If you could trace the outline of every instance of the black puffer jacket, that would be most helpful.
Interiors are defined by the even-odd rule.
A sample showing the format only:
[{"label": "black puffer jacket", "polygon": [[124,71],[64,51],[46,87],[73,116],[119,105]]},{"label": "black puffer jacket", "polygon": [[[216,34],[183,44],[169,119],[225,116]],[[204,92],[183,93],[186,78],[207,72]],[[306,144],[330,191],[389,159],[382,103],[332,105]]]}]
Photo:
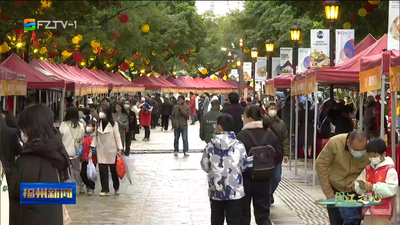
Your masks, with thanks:
[{"label": "black puffer jacket", "polygon": [[36,204],[32,205],[28,204],[20,204],[20,183],[58,183],[57,171],[63,171],[69,167],[69,158],[61,139],[61,136],[58,132],[53,138],[46,143],[43,143],[39,140],[32,141],[26,145],[16,163],[11,169],[10,173],[12,178],[8,181],[10,198],[10,225],[36,225],[40,224],[53,225],[63,225],[63,216],[62,205],[44,205]]}]

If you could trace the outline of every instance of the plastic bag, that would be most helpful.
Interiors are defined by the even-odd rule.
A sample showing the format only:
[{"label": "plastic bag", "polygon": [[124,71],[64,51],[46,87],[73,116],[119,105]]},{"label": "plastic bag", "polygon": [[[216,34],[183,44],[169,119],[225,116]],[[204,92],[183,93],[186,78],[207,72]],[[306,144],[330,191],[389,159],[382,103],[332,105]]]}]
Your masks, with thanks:
[{"label": "plastic bag", "polygon": [[125,166],[121,157],[119,157],[121,156],[117,157],[116,167],[116,171],[119,178],[122,180],[125,174],[126,174],[126,170]]},{"label": "plastic bag", "polygon": [[93,181],[96,182],[97,180],[97,174],[95,166],[92,161],[92,159],[89,159],[89,161],[87,167],[87,175],[88,179]]}]

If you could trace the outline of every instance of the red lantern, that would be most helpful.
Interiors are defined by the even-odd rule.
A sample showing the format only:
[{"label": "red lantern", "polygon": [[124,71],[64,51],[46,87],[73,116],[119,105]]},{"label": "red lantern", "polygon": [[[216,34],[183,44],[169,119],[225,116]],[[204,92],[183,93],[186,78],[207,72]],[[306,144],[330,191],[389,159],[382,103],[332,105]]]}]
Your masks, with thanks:
[{"label": "red lantern", "polygon": [[54,43],[53,46],[55,49],[58,47],[56,43]]},{"label": "red lantern", "polygon": [[119,19],[120,22],[123,23],[127,23],[129,20],[129,18],[127,14],[120,14]]},{"label": "red lantern", "polygon": [[48,56],[49,58],[53,58],[57,57],[57,53],[56,52],[48,51]]},{"label": "red lantern", "polygon": [[20,34],[23,34],[24,30],[25,29],[19,28],[15,28],[14,27],[13,32],[18,35]]},{"label": "red lantern", "polygon": [[109,61],[111,60],[111,55],[107,54],[105,58],[108,62]]},{"label": "red lantern", "polygon": [[116,34],[113,34],[113,38],[116,39],[118,39],[122,36],[118,33],[114,33]]},{"label": "red lantern", "polygon": [[372,13],[375,9],[377,5],[373,5],[370,3],[368,2],[370,1],[367,1],[363,3],[363,8],[365,8],[367,12],[368,13]]},{"label": "red lantern", "polygon": [[390,100],[388,100],[388,104],[391,104],[393,102]]},{"label": "red lantern", "polygon": [[226,65],[224,68],[225,73],[226,71],[227,73],[228,68]]},{"label": "red lantern", "polygon": [[389,111],[388,116],[391,116],[393,114],[390,112]]},{"label": "red lantern", "polygon": [[171,43],[170,46],[173,50],[175,47],[175,43]]},{"label": "red lantern", "polygon": [[74,61],[78,62],[82,61],[83,57],[83,55],[79,52],[74,52],[73,57]]},{"label": "red lantern", "polygon": [[186,64],[185,60],[182,61],[182,66],[184,67]]},{"label": "red lantern", "polygon": [[181,60],[185,58],[184,54],[179,54],[178,57],[179,60]]},{"label": "red lantern", "polygon": [[388,123],[391,123],[392,121],[390,117],[388,120]]},{"label": "red lantern", "polygon": [[132,56],[132,57],[135,61],[137,57],[137,54],[135,52]]},{"label": "red lantern", "polygon": [[113,55],[116,56],[117,54],[117,50],[113,50]]},{"label": "red lantern", "polygon": [[388,97],[389,98],[391,98],[391,94],[389,92]]},{"label": "red lantern", "polygon": [[388,110],[391,110],[392,109],[390,105],[388,108]]},{"label": "red lantern", "polygon": [[121,71],[124,71],[128,69],[129,67],[130,66],[126,63],[122,63],[119,68]]},{"label": "red lantern", "polygon": [[224,76],[225,75],[223,70],[222,69],[219,73],[219,77],[222,79]]}]

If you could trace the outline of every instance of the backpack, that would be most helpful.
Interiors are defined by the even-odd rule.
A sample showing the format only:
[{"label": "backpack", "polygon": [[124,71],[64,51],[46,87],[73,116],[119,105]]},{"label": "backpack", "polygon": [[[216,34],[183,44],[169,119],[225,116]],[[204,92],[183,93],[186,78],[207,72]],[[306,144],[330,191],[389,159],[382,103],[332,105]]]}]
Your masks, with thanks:
[{"label": "backpack", "polygon": [[256,145],[249,150],[248,156],[253,156],[253,161],[252,176],[253,180],[258,181],[264,181],[269,180],[273,177],[276,164],[276,152],[274,148],[270,145],[265,144],[265,137],[262,142],[258,142],[251,132],[244,130],[250,138],[250,140]]}]

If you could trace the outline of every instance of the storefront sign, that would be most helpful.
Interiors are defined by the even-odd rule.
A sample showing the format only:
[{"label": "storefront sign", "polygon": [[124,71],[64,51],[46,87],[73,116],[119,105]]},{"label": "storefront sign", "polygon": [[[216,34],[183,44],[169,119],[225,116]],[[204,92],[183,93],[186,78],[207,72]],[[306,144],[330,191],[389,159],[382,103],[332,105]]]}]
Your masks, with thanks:
[{"label": "storefront sign", "polygon": [[371,69],[364,71],[360,71],[360,92],[363,93],[370,91],[372,91],[377,90],[381,88],[381,66],[378,66]]},{"label": "storefront sign", "polygon": [[307,78],[306,81],[306,94],[313,94],[311,93],[315,92],[316,82],[316,78],[315,76],[311,76]]},{"label": "storefront sign", "polygon": [[311,59],[310,55],[311,53],[311,49],[309,48],[299,48],[298,51],[298,67],[296,71],[296,73],[299,73],[304,72],[309,69],[311,69]]}]

